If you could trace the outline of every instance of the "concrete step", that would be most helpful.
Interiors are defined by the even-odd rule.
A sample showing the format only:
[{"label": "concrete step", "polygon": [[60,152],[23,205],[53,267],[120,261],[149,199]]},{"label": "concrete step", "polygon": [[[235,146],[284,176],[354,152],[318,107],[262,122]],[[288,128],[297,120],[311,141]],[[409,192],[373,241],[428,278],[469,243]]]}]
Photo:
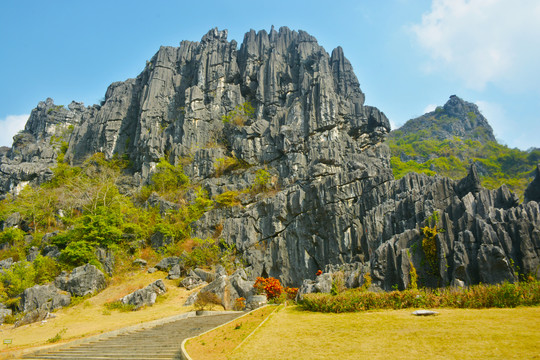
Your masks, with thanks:
[{"label": "concrete step", "polygon": [[238,313],[233,314],[204,316],[188,318],[156,326],[152,328],[135,331],[100,340],[36,354],[28,354],[22,358],[29,360],[59,359],[82,360],[122,360],[179,359],[181,343],[186,338],[194,336],[242,315]]}]

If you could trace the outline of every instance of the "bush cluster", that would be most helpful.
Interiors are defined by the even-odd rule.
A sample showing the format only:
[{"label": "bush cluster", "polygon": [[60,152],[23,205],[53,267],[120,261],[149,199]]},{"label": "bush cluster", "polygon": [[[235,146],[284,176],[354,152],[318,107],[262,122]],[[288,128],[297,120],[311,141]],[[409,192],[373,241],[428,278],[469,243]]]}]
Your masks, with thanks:
[{"label": "bush cluster", "polygon": [[254,286],[258,293],[262,294],[266,294],[268,300],[272,300],[276,302],[281,302],[287,299],[294,300],[298,292],[298,288],[294,288],[288,287],[284,288],[278,279],[272,277],[266,278],[261,277],[257,277]]},{"label": "bush cluster", "polygon": [[235,107],[235,109],[222,116],[222,120],[225,125],[230,123],[236,126],[244,126],[247,121],[253,117],[255,110],[249,101]]},{"label": "bush cluster", "polygon": [[340,313],[345,312],[354,312],[381,309],[393,309],[416,308],[422,307],[431,308],[447,307],[452,308],[501,308],[521,306],[536,306],[540,304],[540,281],[511,284],[507,283],[499,285],[478,285],[463,289],[445,288],[433,290],[425,289],[414,289],[399,291],[377,293],[355,289],[349,290],[337,295],[316,293],[304,295],[300,305],[302,309],[311,311]]}]

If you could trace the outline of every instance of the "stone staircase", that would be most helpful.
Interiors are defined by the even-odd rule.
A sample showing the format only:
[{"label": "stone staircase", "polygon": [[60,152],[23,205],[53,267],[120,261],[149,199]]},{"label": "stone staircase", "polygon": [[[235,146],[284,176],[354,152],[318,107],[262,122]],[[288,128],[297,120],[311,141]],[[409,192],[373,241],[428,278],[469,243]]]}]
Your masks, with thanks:
[{"label": "stone staircase", "polygon": [[25,355],[21,359],[68,359],[72,360],[113,359],[119,360],[124,359],[136,360],[165,359],[181,359],[181,344],[184,339],[195,336],[238,317],[242,313],[232,313],[228,314],[210,315],[191,317],[156,326],[152,328],[120,334],[112,337],[71,346],[65,346],[59,349],[42,351]]}]

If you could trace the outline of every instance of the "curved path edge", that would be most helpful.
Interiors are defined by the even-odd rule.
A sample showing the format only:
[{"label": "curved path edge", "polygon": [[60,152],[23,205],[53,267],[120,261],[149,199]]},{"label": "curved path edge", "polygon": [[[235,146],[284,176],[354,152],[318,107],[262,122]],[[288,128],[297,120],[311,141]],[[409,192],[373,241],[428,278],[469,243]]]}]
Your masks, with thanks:
[{"label": "curved path edge", "polygon": [[[224,326],[232,322],[239,321],[237,320],[252,313],[253,312],[261,309],[268,306],[275,306],[273,305],[266,305],[250,311],[241,316],[237,318],[220,325],[214,328],[197,335],[183,340],[181,346],[181,358],[184,360],[193,360],[189,355],[185,349],[185,345],[187,341],[198,337],[215,330]],[[266,321],[280,306],[278,305],[274,310],[239,344],[233,351],[237,349],[240,345],[244,343],[244,341],[252,335],[260,326],[266,322]]]}]

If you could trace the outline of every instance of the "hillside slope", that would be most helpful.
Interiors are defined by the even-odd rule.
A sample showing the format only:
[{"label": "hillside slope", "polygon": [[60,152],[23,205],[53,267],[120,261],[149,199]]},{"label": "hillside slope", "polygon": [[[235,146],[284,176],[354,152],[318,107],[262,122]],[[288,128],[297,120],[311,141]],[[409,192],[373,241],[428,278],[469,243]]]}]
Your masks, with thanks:
[{"label": "hillside slope", "polygon": [[540,159],[540,148],[527,151],[512,149],[498,143],[488,122],[475,105],[453,95],[443,107],[439,107],[434,111],[408,121],[398,129],[390,132],[387,142],[391,150],[391,163],[394,175],[398,179],[412,171],[432,175],[437,174],[455,179],[460,179],[465,176],[471,164],[475,162],[484,188],[495,189],[505,184],[523,199],[524,190],[534,177],[534,170]]}]

